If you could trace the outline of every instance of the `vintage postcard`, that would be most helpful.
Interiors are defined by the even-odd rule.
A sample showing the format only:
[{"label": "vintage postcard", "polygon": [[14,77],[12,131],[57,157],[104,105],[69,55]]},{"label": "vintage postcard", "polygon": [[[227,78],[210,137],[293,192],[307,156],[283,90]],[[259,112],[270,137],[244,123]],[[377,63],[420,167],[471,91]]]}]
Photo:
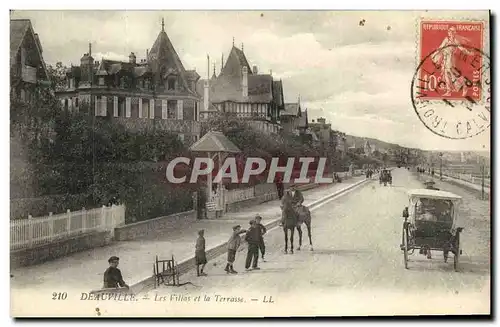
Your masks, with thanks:
[{"label": "vintage postcard", "polygon": [[491,315],[490,108],[490,11],[43,11],[13,10],[10,14],[10,256],[11,316],[16,317],[237,317]]}]

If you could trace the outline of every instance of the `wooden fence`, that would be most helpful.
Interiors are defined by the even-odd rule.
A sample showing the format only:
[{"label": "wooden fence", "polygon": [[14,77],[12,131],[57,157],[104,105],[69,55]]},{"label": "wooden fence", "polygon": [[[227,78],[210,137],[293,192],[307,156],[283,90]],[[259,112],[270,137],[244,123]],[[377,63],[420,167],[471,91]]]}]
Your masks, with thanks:
[{"label": "wooden fence", "polygon": [[125,224],[125,205],[111,205],[113,206],[92,209],[88,210],[83,209],[79,211],[72,212],[69,210],[63,214],[52,215],[34,218],[30,216],[26,219],[18,219],[10,221],[10,247],[11,251],[36,247],[44,244],[51,243],[57,240],[66,239],[81,234],[99,231],[109,231],[113,234],[114,228]]}]

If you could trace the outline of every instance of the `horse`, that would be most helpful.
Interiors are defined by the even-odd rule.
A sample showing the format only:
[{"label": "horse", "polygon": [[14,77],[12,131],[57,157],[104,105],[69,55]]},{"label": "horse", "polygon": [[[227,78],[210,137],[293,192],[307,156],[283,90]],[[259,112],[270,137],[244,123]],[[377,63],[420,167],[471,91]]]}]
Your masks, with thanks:
[{"label": "horse", "polygon": [[282,211],[282,225],[285,236],[285,254],[289,253],[288,252],[288,230],[290,230],[290,234],[291,238],[290,241],[291,245],[290,249],[292,254],[293,254],[294,231],[298,224],[298,215],[293,205],[292,197],[290,192],[286,192],[282,199],[282,203],[281,207]]},{"label": "horse", "polygon": [[305,206],[301,205],[296,208],[296,209],[298,216],[298,222],[296,226],[297,229],[299,234],[299,246],[296,250],[300,250],[302,245],[302,231],[301,226],[304,222],[307,228],[308,236],[310,244],[310,251],[314,251],[312,242],[311,229],[311,215],[310,210]]}]

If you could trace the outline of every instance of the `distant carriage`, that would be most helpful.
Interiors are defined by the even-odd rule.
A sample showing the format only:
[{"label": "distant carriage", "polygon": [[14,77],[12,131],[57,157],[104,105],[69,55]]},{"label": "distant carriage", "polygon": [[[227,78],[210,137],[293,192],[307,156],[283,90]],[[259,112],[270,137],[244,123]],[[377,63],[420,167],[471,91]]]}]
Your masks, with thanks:
[{"label": "distant carriage", "polygon": [[431,251],[443,251],[444,262],[447,262],[449,252],[454,253],[454,270],[458,271],[461,252],[460,245],[460,237],[463,227],[458,226],[458,209],[461,197],[452,193],[443,191],[424,189],[416,189],[408,192],[409,198],[409,207],[404,208],[403,215],[404,219],[401,248],[403,252],[405,269],[408,269],[409,255],[413,254],[414,250],[419,250],[420,254],[426,255],[428,259],[431,259]]},{"label": "distant carriage", "polygon": [[379,184],[381,184],[383,183],[385,187],[388,183],[391,185],[392,185],[392,176],[390,171],[386,169],[383,169],[380,174],[379,179]]}]

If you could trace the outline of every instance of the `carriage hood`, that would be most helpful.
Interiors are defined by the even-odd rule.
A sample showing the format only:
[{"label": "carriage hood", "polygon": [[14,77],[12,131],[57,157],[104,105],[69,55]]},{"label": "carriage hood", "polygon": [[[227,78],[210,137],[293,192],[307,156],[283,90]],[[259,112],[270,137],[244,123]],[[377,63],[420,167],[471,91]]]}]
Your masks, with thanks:
[{"label": "carriage hood", "polygon": [[415,224],[416,206],[419,199],[426,199],[447,200],[451,201],[453,205],[452,216],[453,221],[451,231],[453,235],[458,227],[463,227],[463,221],[461,221],[459,213],[459,209],[462,199],[461,197],[457,195],[450,192],[434,190],[426,189],[418,189],[414,190],[410,190],[408,193],[409,199],[409,205],[408,209],[409,217],[409,221],[411,224]]}]

